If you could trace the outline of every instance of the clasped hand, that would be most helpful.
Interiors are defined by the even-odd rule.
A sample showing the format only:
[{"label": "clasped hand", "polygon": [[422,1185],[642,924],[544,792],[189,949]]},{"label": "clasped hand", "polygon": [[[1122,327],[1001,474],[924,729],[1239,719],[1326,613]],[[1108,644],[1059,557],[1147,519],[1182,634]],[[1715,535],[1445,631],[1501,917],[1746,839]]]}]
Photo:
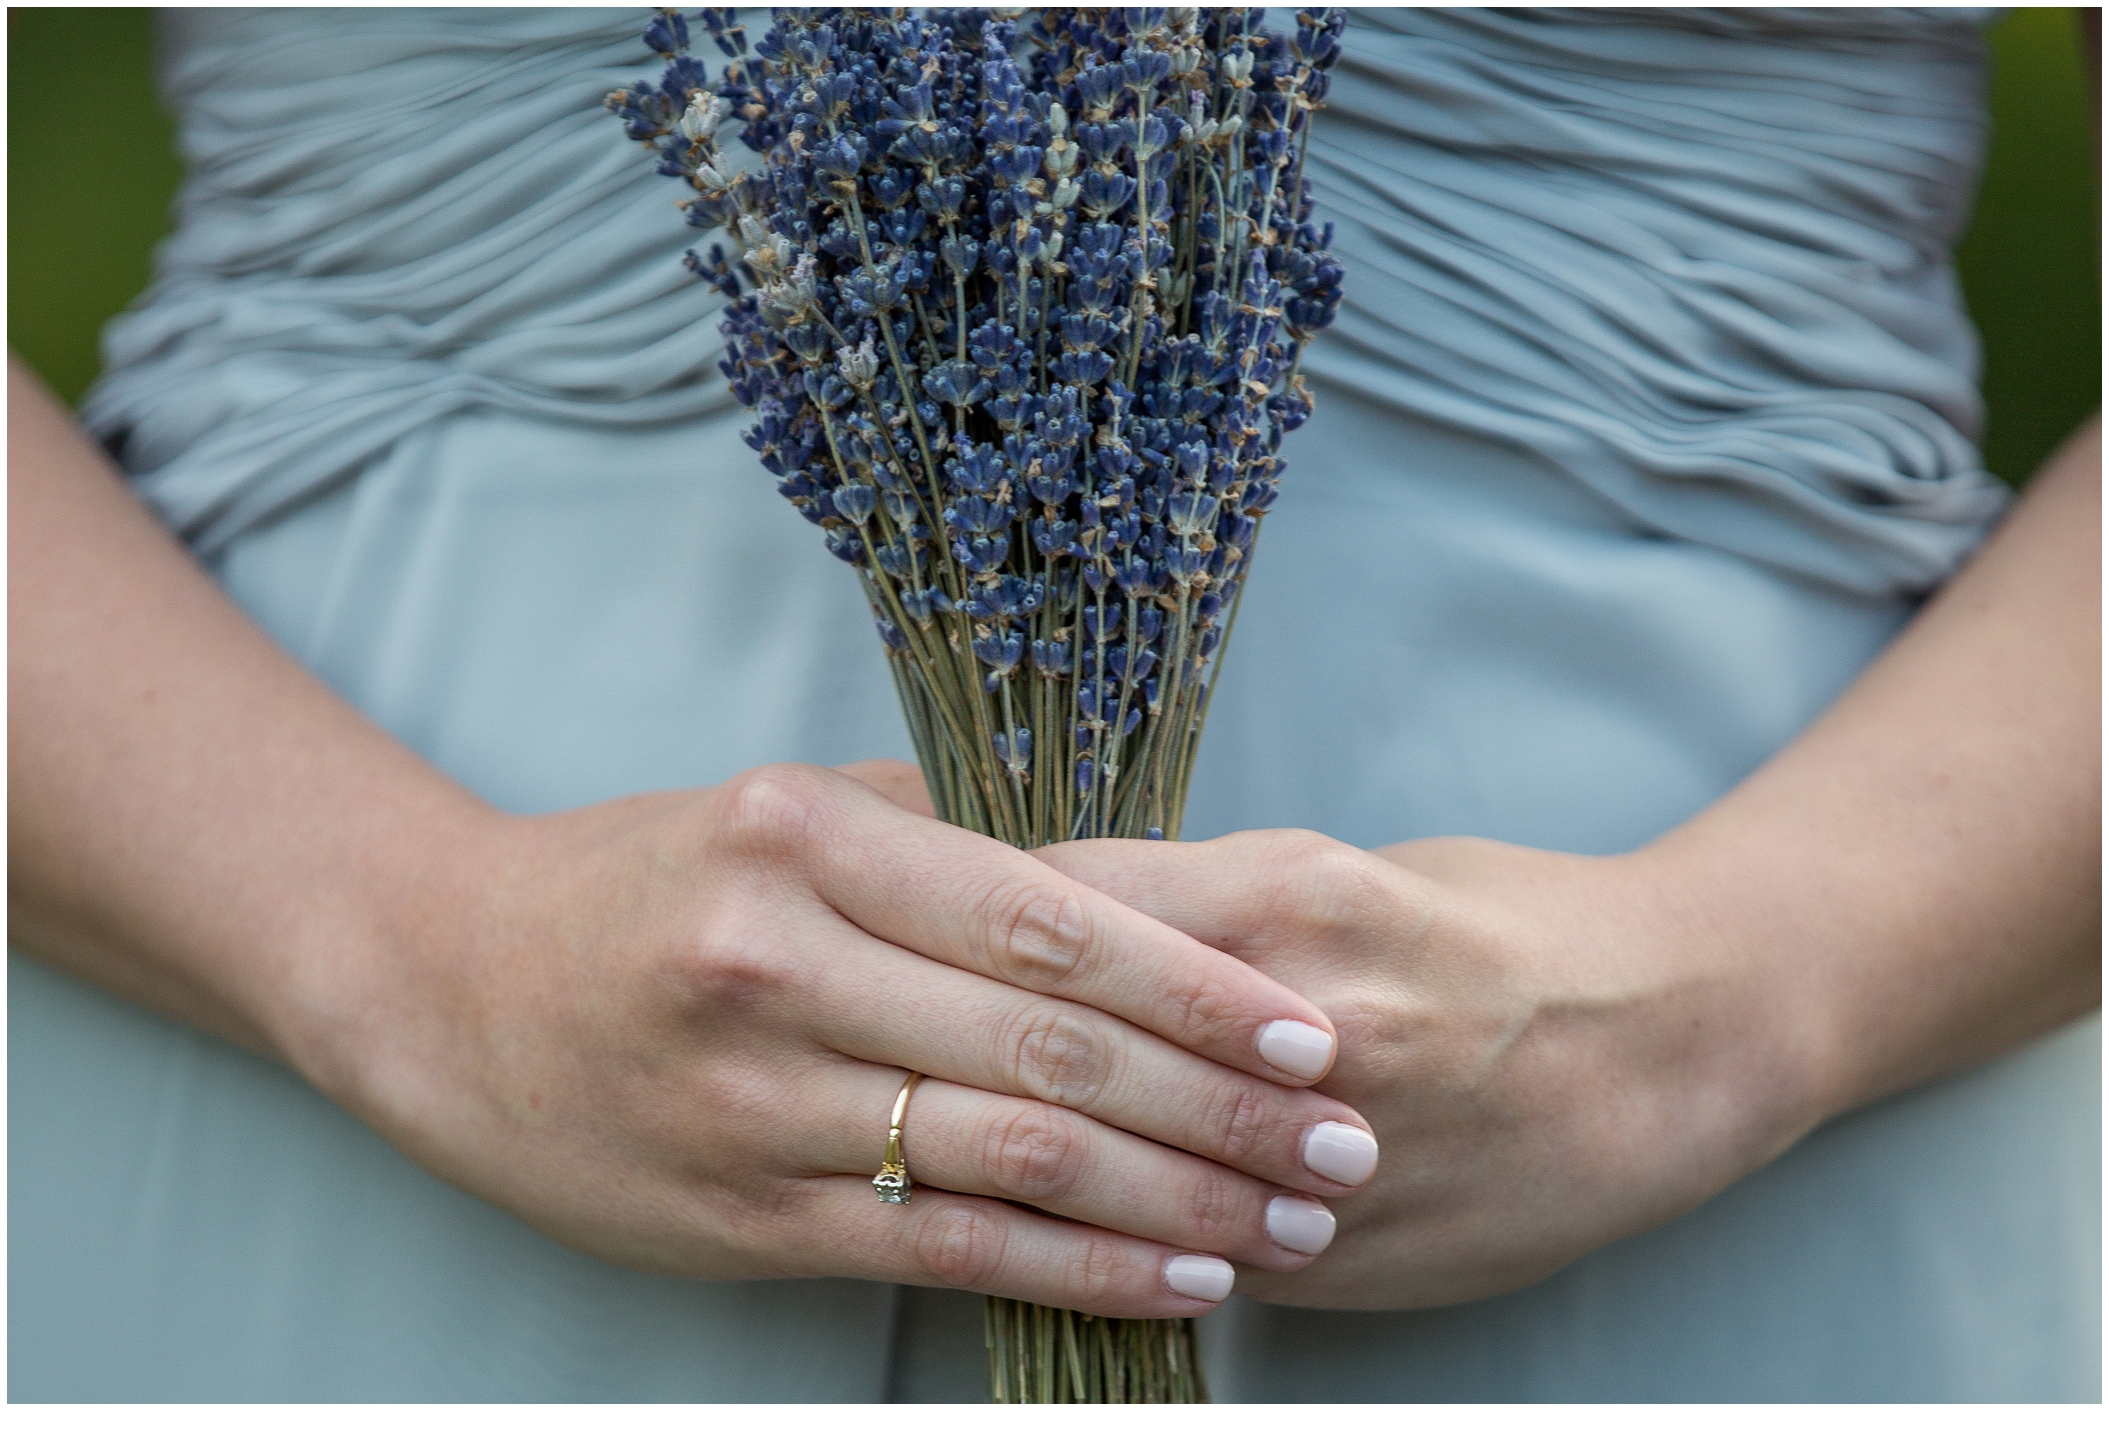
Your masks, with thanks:
[{"label": "clasped hand", "polygon": [[1731,947],[1739,931],[1710,916],[1677,835],[1630,855],[1597,859],[1463,838],[1436,838],[1365,852],[1310,832],[1271,830],[1182,845],[1105,841],[1064,844],[1037,854],[1072,877],[1255,967],[1320,1007],[1338,1030],[1339,1061],[1319,1089],[1355,1107],[1374,1126],[1385,1160],[1370,1186],[1337,1204],[1339,1239],[1323,1257],[1296,1275],[1245,1273],[1239,1290],[1271,1301],[1337,1309],[1404,1309],[1471,1301],[1534,1283],[1591,1250],[1684,1213],[1785,1149],[1827,1113],[1790,999],[1812,1007],[1816,990]]},{"label": "clasped hand", "polygon": [[[1082,841],[1027,854],[933,821],[913,767],[872,762],[849,768],[765,767],[710,790],[640,796],[546,817],[494,820],[488,840],[443,866],[387,965],[317,1012],[332,1021],[288,1053],[413,1157],[571,1246],[627,1266],[697,1278],[844,1276],[964,1288],[1123,1317],[1205,1313],[1232,1288],[1280,1302],[1335,1308],[1413,1308],[1481,1297],[1530,1283],[1592,1248],[1682,1212],[1777,1152],[1815,1120],[1777,1083],[1794,1069],[1749,1019],[1748,973],[1681,930],[1669,880],[1648,855],[1598,860],[1450,838],[1366,853],[1306,832],[1249,832],[1202,844]],[[905,1070],[924,1072],[905,1130],[918,1195],[905,1209],[880,1203],[869,1182]]]},{"label": "clasped hand", "polygon": [[[316,1081],[425,1166],[580,1250],[631,1267],[696,1278],[839,1276],[957,1287],[1120,1317],[1202,1314],[1230,1292],[1234,1265],[1283,1274],[1307,1264],[1333,1236],[1326,1204],[1368,1181],[1378,1150],[1357,1110],[1306,1086],[1331,1066],[1334,1038],[1324,1013],[1283,984],[1002,844],[932,821],[913,767],[878,762],[842,770],[763,767],[713,789],[639,796],[536,818],[497,817],[435,864],[379,965],[333,970],[283,1050]],[[928,1075],[910,1103],[904,1140],[917,1194],[905,1208],[882,1203],[872,1188],[891,1107],[908,1069]]]}]

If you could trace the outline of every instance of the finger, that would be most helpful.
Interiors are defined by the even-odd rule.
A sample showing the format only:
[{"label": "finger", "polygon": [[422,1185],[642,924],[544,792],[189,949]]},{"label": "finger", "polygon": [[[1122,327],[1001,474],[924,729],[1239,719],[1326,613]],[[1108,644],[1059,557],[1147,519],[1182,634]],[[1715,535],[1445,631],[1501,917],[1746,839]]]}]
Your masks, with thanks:
[{"label": "finger", "polygon": [[886,945],[866,942],[852,965],[817,969],[799,1000],[814,1040],[847,1056],[914,1070],[979,1089],[1066,1108],[1119,1129],[1260,1179],[1325,1196],[1341,1195],[1366,1182],[1377,1158],[1374,1135],[1356,1109],[1309,1089],[1284,1087],[1202,1058],[1097,1009],[983,979]]},{"label": "finger", "polygon": [[[1275,1271],[1300,1269],[1330,1241],[1332,1214],[1317,1200],[1111,1128],[1067,1109],[926,1077],[912,1093],[903,1137],[908,1169],[916,1185],[1012,1201],[1128,1235]],[[885,1122],[904,1076],[900,1070],[843,1059],[802,1090],[833,1123],[804,1136],[780,1165],[815,1174],[873,1174],[882,1155]]]},{"label": "finger", "polygon": [[794,1248],[806,1273],[967,1290],[1114,1318],[1168,1318],[1206,1315],[1228,1294],[1236,1278],[1232,1264],[1211,1255],[1197,1255],[1065,1219],[1045,1217],[1001,1201],[920,1187],[907,1205],[882,1204],[862,1178],[839,1176],[815,1179],[790,1195],[775,1230],[783,1246]]},{"label": "finger", "polygon": [[1117,839],[1064,842],[1037,849],[1033,856],[1073,879],[1209,945],[1229,952],[1282,914],[1282,892],[1297,881],[1287,875],[1305,870],[1328,842],[1316,834],[1282,831],[1233,834],[1206,842],[1174,845]]},{"label": "finger", "polygon": [[1394,861],[1307,830],[1282,829],[1231,834],[1202,843],[1173,845],[1121,840],[1089,840],[1051,845],[1033,854],[1059,871],[1223,952],[1238,956],[1281,984],[1320,1001],[1336,998],[1343,977],[1396,980],[1412,958],[1432,901],[1424,880]]},{"label": "finger", "polygon": [[1037,859],[991,839],[906,815],[864,790],[841,788],[822,800],[799,836],[816,855],[812,875],[821,898],[870,933],[919,954],[1047,995],[1083,1002],[1135,1023],[1185,1049],[1273,1081],[1299,1085],[1317,1080],[1331,1067],[1336,1038],[1326,1016],[1294,992],[1248,966],[1065,876]]},{"label": "finger", "polygon": [[926,818],[935,818],[934,807],[919,767],[912,763],[898,759],[870,759],[840,766],[833,770],[861,781],[875,790],[896,806]]}]

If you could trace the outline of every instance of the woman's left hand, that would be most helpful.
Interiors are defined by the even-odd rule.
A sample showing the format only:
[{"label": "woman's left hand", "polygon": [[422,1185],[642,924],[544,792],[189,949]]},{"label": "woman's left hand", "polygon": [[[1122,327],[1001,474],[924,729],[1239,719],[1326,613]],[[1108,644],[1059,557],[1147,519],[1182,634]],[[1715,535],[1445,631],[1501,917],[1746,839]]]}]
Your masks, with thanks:
[{"label": "woman's left hand", "polygon": [[1310,832],[1271,830],[1193,844],[1092,841],[1051,846],[1036,854],[1078,880],[1247,962],[1304,995],[1336,1024],[1339,1062],[1319,1089],[1358,1109],[1376,1128],[1383,1161],[1364,1192],[1336,1202],[1338,1238],[1319,1260],[1296,1274],[1240,1273],[1240,1290],[1273,1302],[1353,1310],[1426,1307],[1487,1297],[1538,1281],[1589,1250],[1678,1216],[1782,1151],[1824,1116],[1795,1018],[1805,999],[1754,960],[1726,953],[1671,854],[1658,847],[1611,859],[1566,855],[1459,837],[1405,843],[1370,854]]},{"label": "woman's left hand", "polygon": [[1824,1118],[1984,1060],[2099,1006],[2101,973],[2101,430],[2092,419],[2039,471],[1996,536],[1809,729],[1705,811],[1632,854],[1598,859],[1452,837],[1363,852],[1308,832],[1249,832],[1201,844],[1089,841],[1044,848],[1038,855],[1082,882],[1264,971],[1320,1008],[1337,1028],[1338,1061],[1319,1089],[1358,1109],[1379,1134],[1381,1163],[1370,1185],[1337,1205],[1338,1238],[1319,1260],[1295,1275],[1241,1274],[1244,1290],[1273,1301],[1334,1308],[1405,1308],[1471,1300],[1529,1284],[1594,1248],[1677,1216],[1775,1156]]}]

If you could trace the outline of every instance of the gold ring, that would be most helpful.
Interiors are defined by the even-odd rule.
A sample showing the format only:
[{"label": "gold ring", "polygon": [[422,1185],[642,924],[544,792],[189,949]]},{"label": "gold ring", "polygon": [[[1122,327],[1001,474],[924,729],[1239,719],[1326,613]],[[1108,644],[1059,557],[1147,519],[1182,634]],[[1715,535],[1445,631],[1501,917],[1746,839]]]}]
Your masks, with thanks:
[{"label": "gold ring", "polygon": [[882,1166],[871,1182],[880,1200],[890,1204],[907,1204],[912,1194],[913,1183],[906,1166],[902,1142],[902,1132],[909,1096],[925,1075],[912,1071],[899,1090],[893,1106]]}]

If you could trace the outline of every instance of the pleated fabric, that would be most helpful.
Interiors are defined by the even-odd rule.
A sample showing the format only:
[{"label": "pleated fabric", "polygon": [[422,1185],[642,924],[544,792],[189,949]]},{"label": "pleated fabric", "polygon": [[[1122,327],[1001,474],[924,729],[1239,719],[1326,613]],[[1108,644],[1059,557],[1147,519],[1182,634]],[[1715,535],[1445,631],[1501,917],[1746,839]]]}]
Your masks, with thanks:
[{"label": "pleated fabric", "polygon": [[[1308,168],[1348,269],[1348,308],[1308,359],[1320,405],[1289,453],[1199,765],[1186,834],[1310,826],[1359,845],[1454,832],[1600,854],[1636,846],[1716,800],[1819,713],[1983,538],[2006,496],[1976,457],[1975,347],[1946,255],[1967,214],[1983,138],[1981,12],[1956,11],[1357,11]],[[760,762],[909,754],[856,582],[767,486],[716,369],[715,300],[677,264],[695,237],[598,98],[653,69],[633,11],[177,11],[168,18],[167,87],[193,168],[151,290],[106,332],[107,373],[85,410],[148,501],[260,624],[367,715],[498,806],[531,812],[721,778]],[[835,1280],[719,1286],[646,1278],[583,1259],[418,1170],[296,1078],[10,957],[10,1390],[16,1399],[934,1399],[978,1396],[979,1306],[961,1297]],[[1204,1325],[1218,1396],[1230,1400],[2067,1400],[2099,1397],[2099,1029],[2090,1021],[1969,1074],[1844,1118],[1700,1210],[1500,1300],[1402,1315],[1292,1311],[1234,1301]]]},{"label": "pleated fabric", "polygon": [[1636,526],[1713,545],[1868,593],[1926,589],[1948,573],[2004,502],[1972,444],[1981,422],[1974,337],[1962,319],[1948,249],[1965,223],[1983,144],[1981,11],[1760,10],[1737,11],[1572,11],[1422,10],[1361,13],[1309,163],[1354,269],[1342,323],[1313,358],[1313,372],[1393,409],[1523,447],[1590,488]]},{"label": "pleated fabric", "polygon": [[669,260],[690,239],[669,185],[654,183],[599,102],[613,87],[657,72],[630,11],[418,9],[381,12],[170,11],[165,92],[179,113],[188,178],[149,293],[107,332],[107,377],[84,408],[91,426],[117,437],[142,494],[203,554],[347,478],[424,425],[474,410],[610,428],[692,419],[736,405],[716,374],[718,297]]}]

